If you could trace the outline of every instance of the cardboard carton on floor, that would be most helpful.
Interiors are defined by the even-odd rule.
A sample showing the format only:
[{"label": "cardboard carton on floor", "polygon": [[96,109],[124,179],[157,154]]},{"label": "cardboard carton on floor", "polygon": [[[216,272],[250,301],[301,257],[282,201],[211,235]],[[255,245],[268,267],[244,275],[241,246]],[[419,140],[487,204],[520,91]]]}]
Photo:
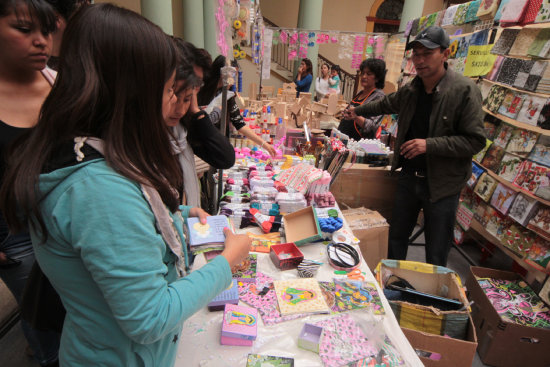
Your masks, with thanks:
[{"label": "cardboard carton on floor", "polygon": [[362,207],[360,208],[344,210],[342,212],[350,228],[353,232],[354,236],[360,240],[359,246],[363,257],[370,269],[374,270],[379,262],[383,259],[387,258],[388,248],[388,240],[389,226],[386,220],[380,213]]},{"label": "cardboard carton on floor", "polygon": [[[426,366],[453,366],[462,367],[471,366],[477,347],[477,341],[476,332],[467,309],[455,311],[443,311],[431,306],[424,306],[402,301],[389,300],[390,305],[401,327],[414,349],[426,352],[427,357],[420,357]],[[377,268],[376,276],[382,289],[389,278],[395,276],[405,279],[418,291],[453,299],[459,300],[467,307],[468,301],[464,292],[458,275],[450,269],[429,264],[410,261],[382,260]]]},{"label": "cardboard carton on floor", "polygon": [[479,284],[475,277],[514,280],[522,279],[517,273],[478,267],[471,267],[469,276],[466,283],[469,297],[473,302],[472,309],[472,316],[479,340],[478,353],[483,363],[494,366],[510,367],[523,366],[550,366],[550,330],[526,326],[502,320]]}]

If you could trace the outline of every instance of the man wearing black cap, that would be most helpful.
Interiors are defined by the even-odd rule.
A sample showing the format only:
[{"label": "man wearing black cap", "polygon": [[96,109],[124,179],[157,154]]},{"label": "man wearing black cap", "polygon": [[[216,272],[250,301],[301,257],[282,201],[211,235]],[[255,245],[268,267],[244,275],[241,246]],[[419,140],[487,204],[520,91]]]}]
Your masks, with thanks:
[{"label": "man wearing black cap", "polygon": [[345,110],[346,118],[399,113],[397,136],[392,171],[401,167],[390,226],[389,243],[389,257],[395,259],[406,259],[409,238],[415,226],[419,210],[423,209],[424,216],[426,247],[426,263],[445,266],[450,248],[460,192],[471,174],[471,158],[486,145],[482,121],[481,94],[477,86],[469,79],[447,69],[446,61],[449,55],[449,38],[441,27],[433,26],[421,32],[405,49],[412,49],[412,60],[418,74],[411,82],[381,100]]}]

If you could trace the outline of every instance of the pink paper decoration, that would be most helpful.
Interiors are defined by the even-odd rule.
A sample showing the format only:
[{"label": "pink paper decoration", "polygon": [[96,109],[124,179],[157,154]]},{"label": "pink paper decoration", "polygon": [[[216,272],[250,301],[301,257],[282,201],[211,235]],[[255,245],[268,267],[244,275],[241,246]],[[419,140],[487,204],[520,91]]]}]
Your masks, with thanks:
[{"label": "pink paper decoration", "polygon": [[228,50],[229,48],[226,40],[225,33],[229,25],[224,12],[224,4],[225,0],[218,0],[218,7],[216,11],[215,16],[218,25],[217,44],[219,52],[223,55],[228,57]]},{"label": "pink paper decoration", "polygon": [[290,36],[289,43],[290,44],[292,45],[297,43],[298,37],[298,33],[294,33]]},{"label": "pink paper decoration", "polygon": [[338,43],[338,38],[336,36],[332,36],[334,37],[331,37],[331,43]]},{"label": "pink paper decoration", "polygon": [[300,42],[300,43],[305,44],[309,43],[308,42],[308,37],[307,33],[303,32],[299,34]]},{"label": "pink paper decoration", "polygon": [[300,45],[299,52],[299,57],[302,58],[306,58],[307,56],[307,47],[301,46]]},{"label": "pink paper decoration", "polygon": [[297,51],[295,50],[289,50],[288,54],[288,58],[289,60],[293,60],[295,59],[297,55]]},{"label": "pink paper decoration", "polygon": [[288,39],[288,33],[285,31],[281,31],[279,38],[281,43],[287,43]]}]

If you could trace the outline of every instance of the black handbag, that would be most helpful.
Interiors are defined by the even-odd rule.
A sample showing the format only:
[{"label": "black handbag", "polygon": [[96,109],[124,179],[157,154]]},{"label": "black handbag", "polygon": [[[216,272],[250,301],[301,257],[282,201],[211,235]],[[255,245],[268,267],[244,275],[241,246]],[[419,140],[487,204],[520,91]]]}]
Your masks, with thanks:
[{"label": "black handbag", "polygon": [[20,304],[20,309],[21,317],[25,320],[35,329],[43,331],[53,331],[61,333],[66,312],[59,296],[51,284],[49,280],[42,271],[37,262],[35,261],[28,277],[22,296]]}]

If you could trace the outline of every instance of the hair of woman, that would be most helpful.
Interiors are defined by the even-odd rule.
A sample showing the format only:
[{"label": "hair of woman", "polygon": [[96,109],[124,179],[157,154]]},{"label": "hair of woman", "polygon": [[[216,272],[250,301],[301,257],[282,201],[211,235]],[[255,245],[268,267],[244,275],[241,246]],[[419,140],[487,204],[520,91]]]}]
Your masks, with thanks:
[{"label": "hair of woman", "polygon": [[387,70],[386,69],[386,65],[384,61],[380,59],[369,58],[362,61],[360,65],[360,72],[362,73],[366,67],[375,75],[376,82],[375,85],[377,89],[383,89],[385,85],[385,78]]},{"label": "hair of woman", "polygon": [[[182,81],[184,82],[180,90],[185,89],[192,88],[200,85],[200,80],[195,74],[193,68],[193,55],[189,46],[195,47],[191,43],[184,41],[180,38],[173,37],[173,39],[176,49],[177,56],[176,77],[176,81]],[[180,91],[176,90],[175,92],[176,94]]]},{"label": "hair of woman", "polygon": [[219,55],[212,63],[211,67],[208,74],[208,77],[204,79],[204,85],[201,89],[198,94],[198,101],[199,105],[208,105],[212,100],[215,96],[218,89],[218,83],[220,79],[221,75],[221,68],[226,66],[226,59],[224,55]]},{"label": "hair of woman", "polygon": [[0,195],[0,207],[12,229],[22,229],[25,224],[16,214],[18,209],[22,209],[25,217],[30,219],[33,226],[39,225],[44,240],[48,237],[39,208],[39,199],[36,194],[39,175],[48,170],[47,164],[62,147],[72,146],[75,136],[89,136],[103,139],[105,143],[105,159],[108,165],[123,176],[143,184],[151,185],[158,191],[164,202],[172,210],[176,210],[179,203],[178,193],[182,188],[182,174],[177,160],[172,153],[169,141],[169,132],[162,115],[162,103],[165,84],[170,78],[176,67],[176,55],[173,42],[160,28],[136,13],[110,4],[103,3],[84,7],[78,10],[68,24],[62,43],[60,71],[52,90],[43,105],[38,122],[25,142],[18,145],[11,157]]},{"label": "hair of woman", "polygon": [[22,6],[26,6],[32,21],[36,21],[40,24],[41,30],[44,34],[48,34],[54,32],[57,28],[55,9],[51,5],[44,1],[40,0],[0,0],[0,17],[4,17],[14,12],[18,19],[23,16],[22,12],[23,10]]},{"label": "hair of woman", "polygon": [[305,65],[306,66],[305,75],[309,74],[313,74],[313,66],[311,60],[307,58],[303,58],[302,61]]}]

